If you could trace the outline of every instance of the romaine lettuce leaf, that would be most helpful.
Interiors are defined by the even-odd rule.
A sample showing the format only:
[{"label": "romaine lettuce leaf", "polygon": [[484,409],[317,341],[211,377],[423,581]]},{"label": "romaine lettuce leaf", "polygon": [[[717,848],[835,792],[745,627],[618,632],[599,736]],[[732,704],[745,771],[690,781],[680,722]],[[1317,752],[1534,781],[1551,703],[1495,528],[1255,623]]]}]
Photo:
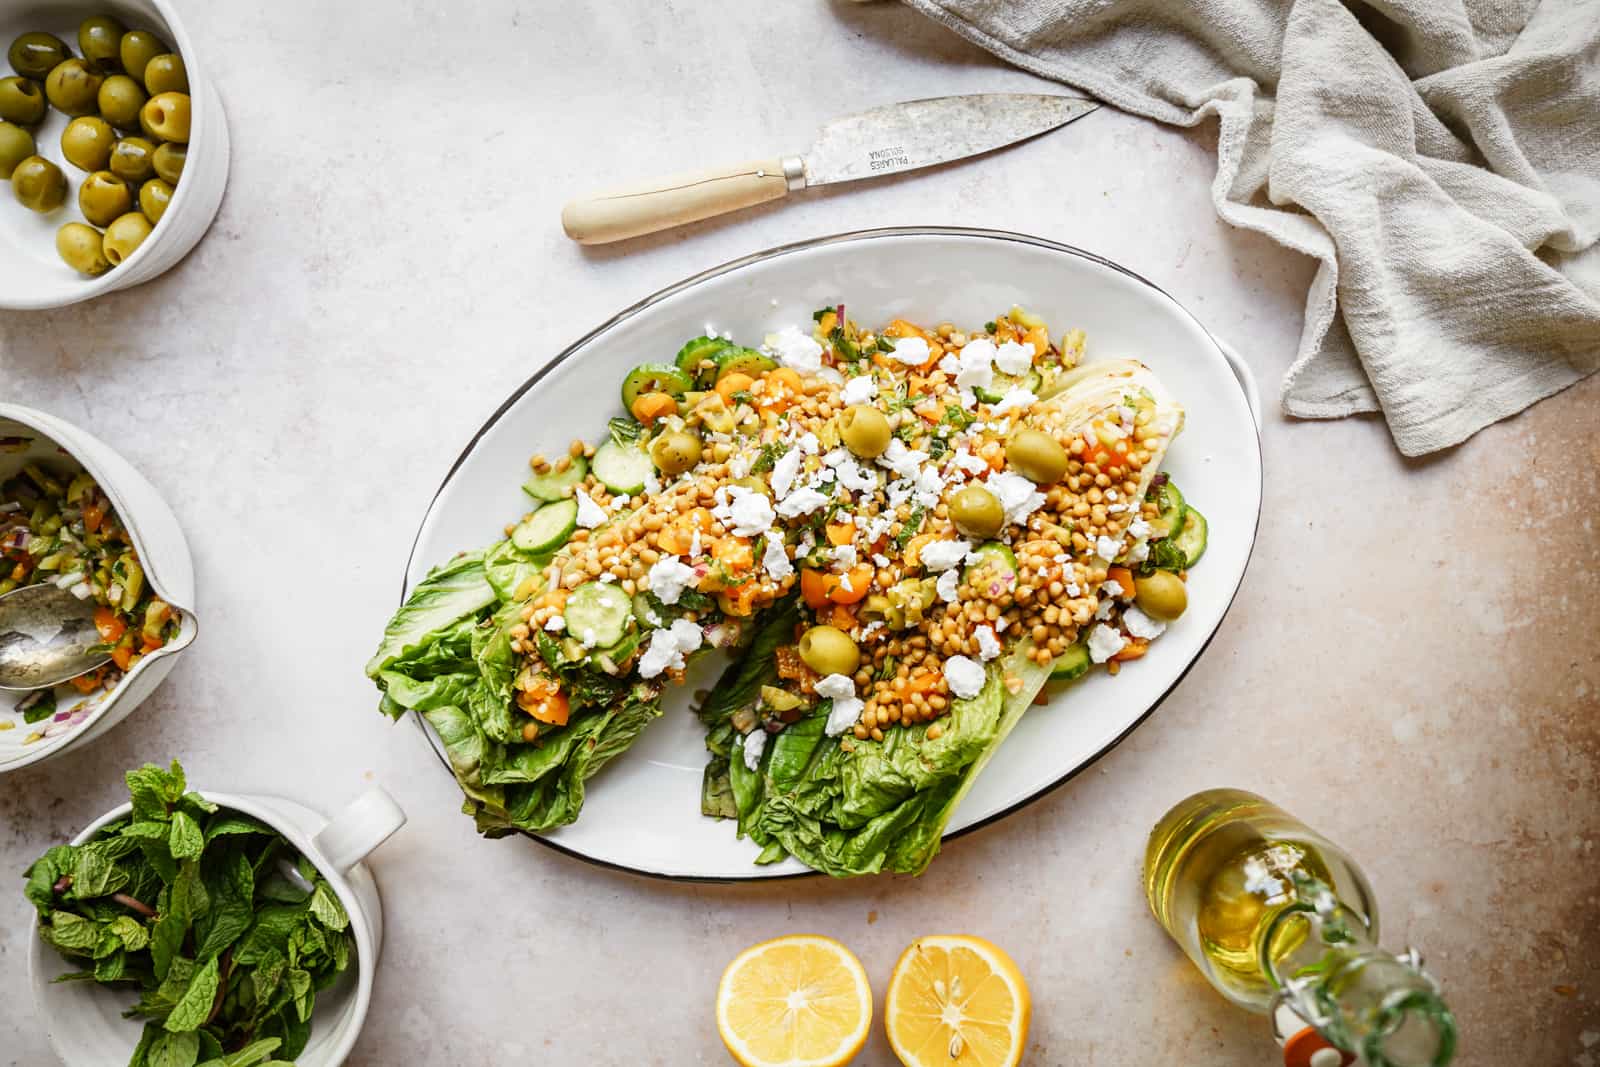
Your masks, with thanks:
[{"label": "romaine lettuce leaf", "polygon": [[389,622],[378,650],[365,667],[369,678],[377,679],[382,671],[436,644],[442,636],[456,631],[464,620],[471,619],[495,602],[495,594],[485,577],[482,551],[462,555],[430,572],[411,594]]}]

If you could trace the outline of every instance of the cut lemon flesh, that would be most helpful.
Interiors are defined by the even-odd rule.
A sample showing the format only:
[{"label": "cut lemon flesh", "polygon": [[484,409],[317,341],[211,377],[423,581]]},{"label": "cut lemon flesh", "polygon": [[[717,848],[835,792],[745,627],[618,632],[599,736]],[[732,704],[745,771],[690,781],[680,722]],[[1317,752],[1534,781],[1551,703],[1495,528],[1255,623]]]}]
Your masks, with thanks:
[{"label": "cut lemon flesh", "polygon": [[905,1067],[1012,1067],[1022,1061],[1031,1017],[1031,1003],[1026,983],[1008,954],[985,939],[962,935],[932,935],[915,941],[902,955],[891,976],[885,1004],[885,1028],[892,1048]]},{"label": "cut lemon flesh", "polygon": [[744,951],[726,968],[718,988],[716,1009],[719,1034],[733,1056],[746,1067],[834,1067],[848,1063],[864,1044],[872,1020],[872,994],[864,969],[853,953],[838,941],[818,935],[795,935],[760,943]]}]

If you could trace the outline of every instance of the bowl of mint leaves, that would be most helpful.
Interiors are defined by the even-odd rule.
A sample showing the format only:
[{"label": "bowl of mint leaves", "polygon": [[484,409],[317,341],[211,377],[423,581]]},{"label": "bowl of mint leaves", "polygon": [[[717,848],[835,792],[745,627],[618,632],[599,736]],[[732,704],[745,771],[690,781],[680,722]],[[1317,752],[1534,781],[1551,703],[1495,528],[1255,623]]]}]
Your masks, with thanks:
[{"label": "bowl of mint leaves", "polygon": [[[53,1046],[65,1062],[148,1067],[322,1067],[343,1062],[366,1015],[381,929],[381,912],[375,884],[360,859],[404,822],[385,794],[387,826],[375,829],[367,810],[364,850],[350,846],[362,834],[345,815],[330,824],[310,810],[282,799],[191,791],[178,762],[165,769],[150,764],[125,775],[131,801],[100,818],[70,844],[52,847],[27,869],[25,894],[38,913],[31,963],[36,1002]],[[330,836],[339,841],[337,859],[323,849]]]}]

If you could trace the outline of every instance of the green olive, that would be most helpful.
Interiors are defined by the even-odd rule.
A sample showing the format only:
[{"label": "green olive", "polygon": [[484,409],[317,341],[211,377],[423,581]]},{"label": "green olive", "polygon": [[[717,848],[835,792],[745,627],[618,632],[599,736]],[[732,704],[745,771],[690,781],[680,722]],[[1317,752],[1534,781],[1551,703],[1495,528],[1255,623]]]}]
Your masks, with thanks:
[{"label": "green olive", "polygon": [[960,489],[951,498],[948,505],[949,515],[957,529],[964,535],[986,539],[995,537],[1004,525],[1005,515],[1003,507],[992,492],[980,485],[973,484]]},{"label": "green olive", "polygon": [[853,675],[860,663],[860,652],[855,642],[840,629],[826,624],[809,628],[800,638],[798,648],[801,658],[810,669],[821,675],[839,674],[848,676]]},{"label": "green olive", "polygon": [[119,21],[109,15],[87,17],[80,25],[78,31],[78,44],[83,57],[101,72],[113,73],[121,69],[120,44],[125,28]]},{"label": "green olive", "polygon": [[839,417],[839,430],[842,442],[855,455],[864,458],[874,458],[885,453],[893,436],[887,417],[872,405],[858,404],[846,409]]},{"label": "green olive", "polygon": [[34,126],[42,120],[47,110],[47,102],[44,94],[38,85],[25,77],[10,76],[0,79],[0,119],[22,126]]},{"label": "green olive", "polygon": [[919,579],[902,579],[888,590],[888,599],[900,611],[901,626],[920,626],[925,614],[937,600],[937,580],[931,577]]},{"label": "green olive", "polygon": [[62,133],[61,144],[63,154],[67,161],[82,170],[91,172],[105,169],[111,156],[112,146],[117,142],[116,134],[109,123],[97,116],[82,116],[71,120]]},{"label": "green olive", "polygon": [[61,63],[52,70],[46,79],[45,92],[50,104],[60,111],[70,116],[81,116],[93,113],[98,105],[98,91],[105,78],[89,66],[84,60],[74,58]]},{"label": "green olive", "polygon": [[1158,570],[1147,576],[1134,578],[1135,598],[1138,607],[1153,618],[1164,621],[1173,621],[1183,614],[1187,606],[1187,594],[1185,582],[1171,572]]},{"label": "green olive", "polygon": [[754,475],[733,480],[730,484],[736,486],[740,486],[769,497],[772,497],[772,489],[765,479]]},{"label": "green olive", "polygon": [[30,32],[19,36],[11,45],[8,52],[9,63],[17,75],[41,81],[58,65],[72,57],[68,45],[52,34],[40,32]]},{"label": "green olive", "polygon": [[152,95],[174,91],[187,93],[189,89],[186,68],[180,56],[175,53],[167,53],[153,57],[145,68],[144,77],[145,88]]},{"label": "green olive", "polygon": [[1007,444],[1006,455],[1009,465],[1029,480],[1040,485],[1055,484],[1065,475],[1069,461],[1067,451],[1053,437],[1038,430],[1022,429],[1012,435]]},{"label": "green olive", "polygon": [[110,152],[109,169],[119,177],[136,184],[155,175],[154,161],[155,145],[143,137],[129,137],[115,142]]},{"label": "green olive", "polygon": [[857,617],[864,623],[879,622],[890,629],[902,629],[905,625],[904,609],[894,604],[889,597],[882,594],[871,594],[863,601]]},{"label": "green olive", "polygon": [[700,462],[702,451],[700,439],[685,431],[669,431],[662,434],[651,443],[649,451],[652,461],[661,472],[668,475],[678,475],[690,469]]},{"label": "green olive", "polygon": [[147,65],[155,57],[172,51],[157,37],[148,31],[134,30],[122,35],[119,45],[119,56],[123,70],[142,83]]},{"label": "green olive", "polygon": [[115,126],[124,129],[138,129],[140,112],[147,99],[145,91],[134,79],[126,75],[119,74],[108,77],[102,84],[97,95],[97,104],[101,116]]},{"label": "green olive", "polygon": [[31,133],[20,126],[4,121],[0,121],[0,179],[9,179],[12,173],[21,161],[36,154],[36,145]]},{"label": "green olive", "polygon": [[61,226],[56,238],[56,247],[63,261],[79,273],[91,276],[97,276],[110,270],[112,265],[104,254],[101,233],[91,226],[77,222],[71,222]]},{"label": "green olive", "polygon": [[119,265],[136,251],[152,231],[152,225],[143,214],[135,211],[123,215],[110,224],[104,233],[103,246],[105,256],[113,266]]},{"label": "green olive", "polygon": [[79,187],[79,208],[85,219],[94,226],[105,227],[133,209],[133,195],[128,183],[110,171],[100,170],[88,176]]},{"label": "green olive", "polygon": [[176,187],[182,174],[186,160],[187,148],[184,144],[163,143],[157,147],[153,160],[157,176]]},{"label": "green olive", "polygon": [[67,191],[67,183],[64,174],[56,164],[35,154],[19,162],[13,171],[11,177],[13,191],[19,203],[37,212],[46,213],[56,210],[64,202]]},{"label": "green olive", "polygon": [[141,109],[141,125],[145,131],[159,140],[184,143],[189,141],[191,117],[190,100],[187,94],[176,92],[165,92],[150,98]]},{"label": "green olive", "polygon": [[169,204],[174,191],[171,185],[158,177],[147,181],[140,187],[138,200],[140,210],[153,225],[159,223]]}]

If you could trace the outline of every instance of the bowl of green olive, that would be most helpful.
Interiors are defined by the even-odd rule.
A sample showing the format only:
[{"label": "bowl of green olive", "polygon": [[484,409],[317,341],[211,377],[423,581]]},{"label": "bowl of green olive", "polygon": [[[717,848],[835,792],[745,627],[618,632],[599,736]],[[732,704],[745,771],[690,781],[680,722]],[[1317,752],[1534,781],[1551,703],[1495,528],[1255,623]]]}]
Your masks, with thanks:
[{"label": "bowl of green olive", "polygon": [[220,99],[204,75],[188,35],[168,0],[89,0],[90,4],[24,0],[0,12],[0,173],[0,308],[23,310],[64,306],[148,281],[172,267],[198,243],[217,213],[227,178],[230,142]]}]

